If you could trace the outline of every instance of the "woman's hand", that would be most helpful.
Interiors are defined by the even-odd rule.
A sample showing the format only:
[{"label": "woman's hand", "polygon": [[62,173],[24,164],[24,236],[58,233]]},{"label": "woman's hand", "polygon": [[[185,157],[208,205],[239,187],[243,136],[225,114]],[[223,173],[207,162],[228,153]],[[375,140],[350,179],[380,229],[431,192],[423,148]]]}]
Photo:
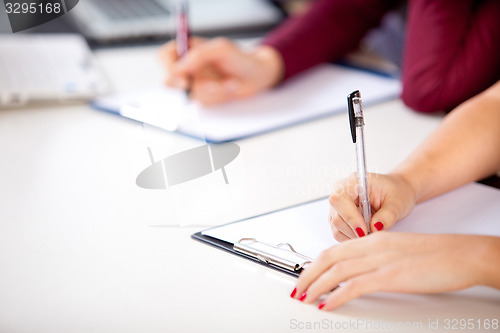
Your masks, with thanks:
[{"label": "woman's hand", "polygon": [[[410,185],[402,176],[395,174],[384,175],[368,173],[369,195],[370,203],[373,213],[370,225],[370,232],[376,232],[389,229],[399,220],[405,217],[413,210],[416,200],[415,194],[413,189]],[[341,242],[346,240],[366,236],[368,231],[358,207],[359,202],[358,195],[356,173],[339,182],[336,186],[334,192],[329,199],[331,207],[328,219],[332,229],[333,235],[336,240]]]},{"label": "woman's hand", "polygon": [[[330,293],[319,305],[320,309],[331,310],[351,300],[366,294],[378,292],[425,293],[451,292],[480,284],[500,288],[500,270],[497,263],[500,258],[500,237],[464,235],[440,235],[379,232],[371,236],[342,243],[325,250],[314,262],[301,273],[296,289],[292,293],[292,298],[297,298],[306,303],[312,303],[325,293]],[[340,283],[344,284],[337,288]]]},{"label": "woman's hand", "polygon": [[261,46],[252,52],[245,52],[228,39],[220,38],[209,40],[198,38],[190,38],[190,51],[182,59],[178,59],[175,40],[163,45],[160,52],[162,60],[166,66],[169,73],[167,77],[166,84],[174,88],[185,89],[189,86],[191,90],[191,98],[197,100],[206,105],[213,105],[254,95],[275,85],[280,81],[283,75],[284,67],[280,54],[273,48],[266,46]]}]

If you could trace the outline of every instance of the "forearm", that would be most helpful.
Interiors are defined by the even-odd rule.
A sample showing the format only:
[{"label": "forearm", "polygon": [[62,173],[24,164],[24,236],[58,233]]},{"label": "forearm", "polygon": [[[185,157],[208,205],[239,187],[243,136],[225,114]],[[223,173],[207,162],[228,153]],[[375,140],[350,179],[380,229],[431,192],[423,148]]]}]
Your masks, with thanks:
[{"label": "forearm", "polygon": [[473,98],[459,106],[444,119],[441,125],[414,153],[395,169],[394,173],[403,177],[414,189],[417,202],[421,202],[470,182],[486,177],[500,170],[500,81],[483,93]]},{"label": "forearm", "polygon": [[468,265],[470,272],[475,278],[478,285],[482,285],[500,289],[500,265],[497,264],[500,262],[500,237],[484,236],[476,236],[478,240],[469,245],[471,246],[471,255],[468,261]]}]

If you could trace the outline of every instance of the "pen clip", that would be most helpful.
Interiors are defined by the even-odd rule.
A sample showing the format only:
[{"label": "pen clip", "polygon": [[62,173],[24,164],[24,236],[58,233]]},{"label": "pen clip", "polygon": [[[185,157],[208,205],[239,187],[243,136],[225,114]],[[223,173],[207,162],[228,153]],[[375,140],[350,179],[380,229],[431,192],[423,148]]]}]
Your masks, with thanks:
[{"label": "pen clip", "polygon": [[360,98],[360,94],[359,90],[356,90],[348,95],[347,97],[348,105],[348,110],[350,126],[351,134],[353,142],[354,143],[356,143],[356,122],[354,108],[354,104],[353,99],[356,98]]}]

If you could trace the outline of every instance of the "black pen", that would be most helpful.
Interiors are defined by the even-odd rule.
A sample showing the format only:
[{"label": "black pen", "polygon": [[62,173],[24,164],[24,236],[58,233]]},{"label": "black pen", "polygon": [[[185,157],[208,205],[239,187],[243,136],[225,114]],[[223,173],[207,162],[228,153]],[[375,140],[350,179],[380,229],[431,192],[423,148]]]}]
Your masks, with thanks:
[{"label": "black pen", "polygon": [[367,174],[366,159],[365,154],[364,121],[361,97],[359,90],[357,90],[348,95],[348,107],[351,133],[352,139],[355,144],[356,149],[357,169],[358,185],[359,207],[360,211],[363,216],[367,229],[367,233],[370,233],[371,209],[369,199]]}]

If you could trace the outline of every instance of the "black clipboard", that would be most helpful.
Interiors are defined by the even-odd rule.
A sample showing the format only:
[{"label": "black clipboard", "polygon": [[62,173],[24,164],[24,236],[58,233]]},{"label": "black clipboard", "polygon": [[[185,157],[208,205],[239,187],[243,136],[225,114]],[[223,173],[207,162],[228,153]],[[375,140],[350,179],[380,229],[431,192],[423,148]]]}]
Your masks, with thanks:
[{"label": "black clipboard", "polygon": [[[258,240],[251,238],[243,238],[240,242],[243,240],[250,240],[252,239],[257,243],[268,246],[270,248],[290,251],[288,252],[300,260],[294,263],[290,263],[286,269],[283,265],[274,264],[273,260],[266,260],[267,258],[259,258],[254,254],[248,254],[243,251],[235,249],[235,244],[233,243],[203,234],[203,233],[211,228],[192,234],[191,238],[219,249],[247,259],[265,267],[267,267],[285,274],[298,278],[300,274],[307,264],[313,261],[313,259],[299,253],[288,243],[272,244],[272,245],[260,242]],[[306,205],[326,199],[328,197],[324,197],[315,199],[279,209],[241,220],[228,223],[226,225],[247,221],[256,218],[266,215]],[[283,245],[285,247],[279,247]],[[222,227],[225,225],[218,226]]]},{"label": "black clipboard", "polygon": [[265,260],[261,260],[253,256],[240,252],[236,251],[234,248],[234,244],[229,242],[205,235],[202,234],[202,231],[201,231],[191,235],[191,238],[209,245],[219,249],[249,260],[261,265],[297,278],[298,278],[303,268],[298,269],[300,270],[293,271],[286,269],[271,262],[266,262]]}]

